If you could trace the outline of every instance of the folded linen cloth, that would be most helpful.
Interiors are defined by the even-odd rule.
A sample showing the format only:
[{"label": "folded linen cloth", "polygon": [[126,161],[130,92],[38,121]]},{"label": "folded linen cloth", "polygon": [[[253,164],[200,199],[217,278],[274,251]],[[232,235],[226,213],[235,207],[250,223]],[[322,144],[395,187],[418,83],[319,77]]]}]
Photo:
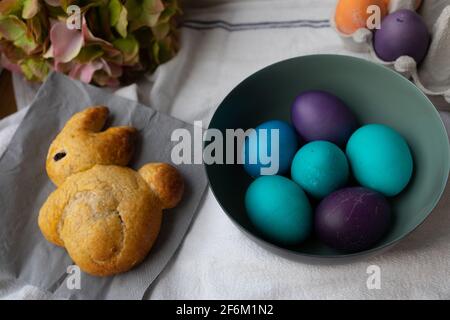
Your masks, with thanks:
[{"label": "folded linen cloth", "polygon": [[[154,299],[340,299],[405,299],[409,298],[428,299],[437,298],[450,299],[450,207],[450,188],[448,188],[441,201],[427,221],[406,239],[386,253],[348,264],[324,266],[310,265],[286,260],[268,252],[247,238],[231,223],[209,191],[178,253],[144,297]],[[230,90],[246,77],[261,68],[281,60],[301,55],[320,53],[353,54],[343,48],[339,39],[327,22],[335,2],[334,0],[244,0],[228,1],[206,0],[190,0],[185,11],[185,19],[181,34],[181,50],[177,57],[159,68],[155,74],[137,83],[138,99],[145,104],[150,103],[154,108],[189,122],[203,120],[206,127],[215,109]],[[3,298],[48,298],[46,294],[18,284],[14,286],[0,283],[6,292]],[[381,269],[381,290],[369,290],[366,285],[368,276],[367,269],[370,265],[378,265]],[[441,113],[448,129],[450,128],[450,114]]]},{"label": "folded linen cloth", "polygon": [[[37,224],[38,213],[49,194],[54,191],[55,187],[48,178],[44,168],[47,149],[55,135],[75,113],[91,105],[107,105],[111,113],[110,126],[129,125],[137,129],[139,138],[130,168],[137,169],[150,162],[164,162],[171,163],[171,151],[175,144],[171,139],[172,132],[180,129],[192,135],[196,129],[191,125],[134,102],[106,92],[98,88],[82,84],[58,73],[54,73],[47,78],[34,101],[30,106],[6,150],[0,158],[0,222],[0,279],[16,279],[52,292],[59,298],[90,299],[140,299],[154,280],[160,273],[178,248],[190,224],[207,186],[205,171],[201,165],[178,164],[177,168],[185,182],[185,192],[182,200],[175,208],[165,211],[158,238],[147,258],[129,272],[108,277],[93,277],[85,273],[71,274],[70,269],[73,263],[65,251],[45,240]],[[79,287],[75,290],[70,284],[75,278],[79,279]]]}]

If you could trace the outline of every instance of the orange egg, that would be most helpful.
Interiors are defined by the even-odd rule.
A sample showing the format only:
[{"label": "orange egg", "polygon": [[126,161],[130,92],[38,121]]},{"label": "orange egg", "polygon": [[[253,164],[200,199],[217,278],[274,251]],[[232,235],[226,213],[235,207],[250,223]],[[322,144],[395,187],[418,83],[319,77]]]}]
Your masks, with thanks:
[{"label": "orange egg", "polygon": [[357,30],[361,28],[366,28],[368,19],[372,14],[367,12],[368,7],[372,5],[376,5],[380,7],[381,11],[381,19],[388,13],[388,6],[389,0],[339,0],[336,10],[335,20],[338,30],[345,34],[352,34]]}]

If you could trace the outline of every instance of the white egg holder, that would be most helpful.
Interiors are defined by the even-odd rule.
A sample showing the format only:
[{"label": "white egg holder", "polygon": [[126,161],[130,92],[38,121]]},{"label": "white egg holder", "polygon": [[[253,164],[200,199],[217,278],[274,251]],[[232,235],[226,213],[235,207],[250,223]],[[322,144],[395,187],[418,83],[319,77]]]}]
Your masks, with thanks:
[{"label": "white egg holder", "polygon": [[[414,83],[421,91],[430,96],[438,96],[442,97],[450,104],[450,86],[447,88],[440,85],[425,85],[421,78],[416,61],[411,56],[401,56],[396,61],[388,62],[380,59],[377,55],[373,45],[373,32],[367,28],[362,28],[350,35],[342,33],[336,26],[335,17],[336,7],[332,14],[330,21],[332,27],[340,37],[345,47],[350,50],[356,52],[368,52],[372,61],[392,69],[407,78],[413,81]],[[422,68],[428,68],[438,73],[443,73],[439,69],[439,65],[434,64],[432,59],[439,59],[441,63],[450,65],[450,5],[445,7],[442,13],[436,22],[432,31],[432,39],[427,56],[419,67]],[[389,11],[391,13],[401,9],[415,10],[415,0],[409,0],[403,1],[402,0],[392,1]],[[450,72],[447,76],[450,78]],[[435,80],[430,82],[438,82]]]}]

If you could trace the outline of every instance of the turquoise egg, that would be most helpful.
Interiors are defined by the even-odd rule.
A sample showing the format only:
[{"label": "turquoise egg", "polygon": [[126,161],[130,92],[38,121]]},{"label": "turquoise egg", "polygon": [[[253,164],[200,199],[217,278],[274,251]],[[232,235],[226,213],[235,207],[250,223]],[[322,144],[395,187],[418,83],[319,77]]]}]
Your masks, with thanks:
[{"label": "turquoise egg", "polygon": [[413,160],[410,149],[405,139],[396,131],[388,126],[377,124],[371,124],[360,128],[352,135],[347,145],[346,151],[353,174],[358,182],[363,186],[377,191],[387,196],[394,196],[398,194],[406,187],[410,180],[413,172]]},{"label": "turquoise egg", "polygon": [[291,173],[292,179],[296,182],[309,194],[315,198],[321,199],[344,186],[347,183],[349,175],[349,167],[347,159],[343,151],[338,147],[332,143],[325,141],[315,141],[307,144],[300,149],[296,154],[293,160],[291,168]]},{"label": "turquoise egg", "polygon": [[247,190],[245,197],[245,204],[248,216],[256,228],[258,230],[269,239],[285,245],[291,245],[300,243],[308,237],[312,228],[312,210],[308,199],[301,187],[294,182],[282,176],[261,176],[252,183]]},{"label": "turquoise egg", "polygon": [[[288,173],[290,168],[291,162],[298,148],[298,141],[296,131],[291,125],[284,121],[276,120],[272,120],[263,123],[257,127],[246,139],[243,145],[243,162],[245,171],[254,178],[264,175],[282,175]],[[271,130],[278,130],[278,153],[272,150],[272,145]],[[262,169],[274,166],[276,161],[277,167],[273,167],[274,171],[272,174],[264,173]],[[261,156],[270,156],[270,163],[264,164],[261,160]],[[251,164],[251,157],[257,161]]]}]

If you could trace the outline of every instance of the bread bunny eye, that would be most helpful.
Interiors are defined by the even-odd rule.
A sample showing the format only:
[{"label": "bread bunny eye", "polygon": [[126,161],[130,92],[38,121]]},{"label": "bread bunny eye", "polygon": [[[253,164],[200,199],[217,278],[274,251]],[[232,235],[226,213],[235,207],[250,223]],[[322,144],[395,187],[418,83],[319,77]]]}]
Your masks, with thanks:
[{"label": "bread bunny eye", "polygon": [[62,159],[66,156],[66,152],[58,152],[53,158],[55,162],[56,162]]}]

